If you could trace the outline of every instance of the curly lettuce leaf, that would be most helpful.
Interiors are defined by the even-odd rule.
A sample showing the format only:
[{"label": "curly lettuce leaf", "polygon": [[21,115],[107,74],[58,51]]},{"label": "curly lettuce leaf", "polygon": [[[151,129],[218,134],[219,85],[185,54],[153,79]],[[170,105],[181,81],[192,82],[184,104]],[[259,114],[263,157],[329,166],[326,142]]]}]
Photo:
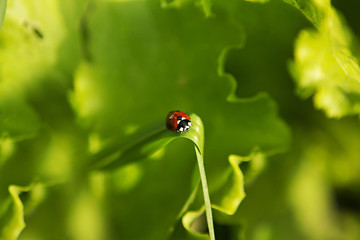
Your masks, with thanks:
[{"label": "curly lettuce leaf", "polygon": [[[8,188],[9,196],[4,199],[0,194],[0,198],[2,203],[0,207],[0,239],[9,240],[16,240],[25,227],[26,225],[24,219],[25,214],[30,212],[43,200],[44,196],[44,189],[42,184],[35,183],[29,186],[25,187],[14,185],[10,185]],[[28,195],[29,195],[25,201],[19,196],[26,193]]]},{"label": "curly lettuce leaf", "polygon": [[[245,156],[257,148],[268,155],[285,149],[289,139],[289,131],[277,115],[274,103],[268,96],[262,95],[249,99],[228,98],[236,87],[236,81],[222,69],[228,46],[238,46],[242,44],[244,34],[241,28],[222,15],[204,20],[195,7],[185,4],[181,10],[169,8],[165,10],[148,2],[95,2],[86,17],[86,29],[96,31],[88,35],[87,51],[91,57],[81,65],[75,78],[75,90],[71,97],[75,109],[84,127],[92,129],[95,134],[106,139],[117,134],[117,140],[126,146],[127,136],[146,122],[152,122],[171,109],[186,109],[201,116],[207,131],[205,138],[206,145],[204,153],[209,184],[210,195],[216,195],[216,201],[211,202],[213,206],[230,214],[234,212],[244,197],[242,178],[236,163],[230,164],[228,158],[230,154]],[[146,162],[136,164],[130,169],[137,176],[129,186],[137,192],[129,195],[140,208],[148,208],[147,203],[141,203],[141,199],[153,199],[149,207],[157,210],[161,196],[156,196],[155,191],[150,197],[148,189],[152,189],[150,179],[157,179],[165,174],[157,171]],[[145,223],[135,220],[138,215],[134,214],[134,220],[126,211],[119,207],[116,218],[119,225],[124,218],[145,229],[141,234],[131,228],[123,230],[125,237],[137,233],[141,237],[162,234],[144,227]],[[165,157],[161,157],[161,164],[168,165],[162,162],[168,158],[180,169],[180,164],[185,164],[183,154],[189,154],[185,149],[179,156],[179,150],[173,148]],[[179,186],[174,178],[173,187],[187,193],[181,197],[184,203],[192,191],[187,186]],[[129,151],[129,158],[141,155],[142,145]],[[204,202],[200,200],[190,209],[199,209]],[[168,217],[177,212],[169,204]],[[113,175],[113,181],[124,179],[120,174]],[[188,25],[182,23],[185,18],[194,24]],[[122,26],[114,31],[113,25]],[[174,166],[166,170],[171,173]],[[169,224],[158,222],[164,227]],[[116,156],[110,162],[115,163]]]},{"label": "curly lettuce leaf", "polygon": [[354,37],[342,19],[331,5],[329,1],[297,1],[306,3],[318,12],[322,13],[322,17],[318,19],[313,16],[309,16],[311,11],[307,9],[301,9],[314,23],[318,30],[304,30],[300,33],[296,42],[295,51],[295,60],[291,67],[292,72],[297,83],[299,94],[305,98],[314,95],[314,103],[316,107],[325,111],[328,117],[339,118],[348,115],[358,115],[360,112],[360,69],[358,60],[352,52],[352,47],[355,41]]},{"label": "curly lettuce leaf", "polygon": [[[45,123],[39,137],[21,144],[2,172],[5,183],[17,180],[28,181],[36,175],[57,182],[65,179],[71,183],[54,189],[40,212],[29,220],[32,224],[24,232],[24,238],[48,239],[54,237],[69,235],[75,239],[83,239],[92,234],[83,229],[93,229],[97,238],[161,239],[177,231],[177,223],[181,222],[180,229],[191,235],[195,231],[179,219],[195,210],[202,209],[203,199],[197,188],[198,179],[193,143],[178,138],[163,148],[163,143],[153,139],[145,144],[133,144],[133,134],[150,122],[163,118],[169,110],[180,109],[196,112],[203,119],[206,130],[204,153],[209,183],[210,195],[214,196],[213,207],[226,214],[233,214],[244,197],[242,176],[238,166],[239,160],[229,156],[247,156],[257,148],[267,156],[285,149],[289,139],[289,130],[279,117],[274,103],[268,95],[238,99],[234,93],[236,82],[222,70],[227,47],[243,45],[245,34],[242,27],[225,14],[222,4],[212,6],[215,13],[215,18],[205,18],[197,6],[191,4],[185,5],[180,9],[170,8],[164,9],[155,1],[91,1],[82,19],[86,1],[63,1],[59,3],[49,3],[14,1],[13,11],[3,41],[1,58],[10,60],[4,65],[4,79],[2,83],[8,92],[30,93],[30,105]],[[103,139],[116,139],[119,149],[129,150],[122,157],[112,159],[107,166],[115,171],[91,176],[90,182],[100,189],[95,195],[85,194],[77,199],[73,196],[88,180],[84,175],[84,167],[88,164],[86,156],[107,144]],[[76,70],[71,100],[78,118],[76,122],[65,97],[71,88],[73,70],[78,63],[81,50],[84,58]],[[26,11],[26,27],[17,17],[20,11]],[[101,211],[99,229],[93,228]],[[85,221],[67,221],[66,215]],[[19,44],[30,51],[28,55],[22,52]],[[49,220],[53,214],[60,217]],[[54,205],[59,206],[59,210],[53,209]]]}]

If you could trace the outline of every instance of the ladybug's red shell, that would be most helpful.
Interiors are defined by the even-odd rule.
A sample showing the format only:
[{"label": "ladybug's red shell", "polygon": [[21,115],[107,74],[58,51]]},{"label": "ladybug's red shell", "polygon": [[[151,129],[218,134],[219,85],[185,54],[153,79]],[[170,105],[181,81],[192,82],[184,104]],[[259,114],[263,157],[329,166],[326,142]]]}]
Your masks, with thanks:
[{"label": "ladybug's red shell", "polygon": [[166,125],[169,130],[180,132],[186,132],[190,129],[191,125],[190,117],[185,113],[181,111],[173,111],[169,112],[166,118]]}]

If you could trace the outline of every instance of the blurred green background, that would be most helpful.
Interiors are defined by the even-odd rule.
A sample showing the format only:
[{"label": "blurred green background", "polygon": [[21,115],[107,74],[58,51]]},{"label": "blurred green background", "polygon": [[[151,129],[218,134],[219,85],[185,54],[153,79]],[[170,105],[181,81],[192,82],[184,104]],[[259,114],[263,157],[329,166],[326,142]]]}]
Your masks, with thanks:
[{"label": "blurred green background", "polygon": [[[0,0],[0,17],[4,16],[0,36],[0,240],[38,240],[177,239],[208,239],[201,188],[198,183],[198,168],[193,143],[175,135],[166,147],[158,145],[147,135],[156,125],[165,128],[164,120],[169,111],[177,109],[197,114],[204,124],[204,158],[214,216],[216,239],[280,240],[284,239],[335,240],[360,240],[360,129],[358,116],[360,112],[359,24],[358,17],[360,6],[359,1],[323,0],[226,0],[58,0]],[[120,149],[119,165],[108,171],[88,167],[94,162],[100,162],[102,151],[115,152]],[[149,154],[132,141],[140,137],[147,147],[156,149],[155,153]],[[129,145],[137,158],[126,164],[123,154]]]}]

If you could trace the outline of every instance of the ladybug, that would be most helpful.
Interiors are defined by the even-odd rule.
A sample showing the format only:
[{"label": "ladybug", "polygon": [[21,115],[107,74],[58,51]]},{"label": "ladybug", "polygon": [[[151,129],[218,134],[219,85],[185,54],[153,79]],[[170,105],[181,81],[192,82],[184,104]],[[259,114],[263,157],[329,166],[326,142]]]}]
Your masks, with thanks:
[{"label": "ladybug", "polygon": [[170,130],[182,133],[182,132],[186,132],[190,130],[191,124],[190,117],[185,113],[181,111],[175,110],[177,111],[173,111],[169,112],[166,118],[166,127]]}]

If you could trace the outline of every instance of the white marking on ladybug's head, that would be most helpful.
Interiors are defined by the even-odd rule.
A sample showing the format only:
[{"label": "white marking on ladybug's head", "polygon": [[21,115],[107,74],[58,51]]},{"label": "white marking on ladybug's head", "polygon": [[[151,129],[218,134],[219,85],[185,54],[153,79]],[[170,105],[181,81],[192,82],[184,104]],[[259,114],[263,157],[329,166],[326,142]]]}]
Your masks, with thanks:
[{"label": "white marking on ladybug's head", "polygon": [[180,132],[183,132],[184,130],[183,126],[182,128],[181,126],[179,129]]},{"label": "white marking on ladybug's head", "polygon": [[180,120],[178,120],[177,123],[178,125],[180,122]]},{"label": "white marking on ladybug's head", "polygon": [[191,126],[192,124],[190,120],[188,123],[188,126]]}]

